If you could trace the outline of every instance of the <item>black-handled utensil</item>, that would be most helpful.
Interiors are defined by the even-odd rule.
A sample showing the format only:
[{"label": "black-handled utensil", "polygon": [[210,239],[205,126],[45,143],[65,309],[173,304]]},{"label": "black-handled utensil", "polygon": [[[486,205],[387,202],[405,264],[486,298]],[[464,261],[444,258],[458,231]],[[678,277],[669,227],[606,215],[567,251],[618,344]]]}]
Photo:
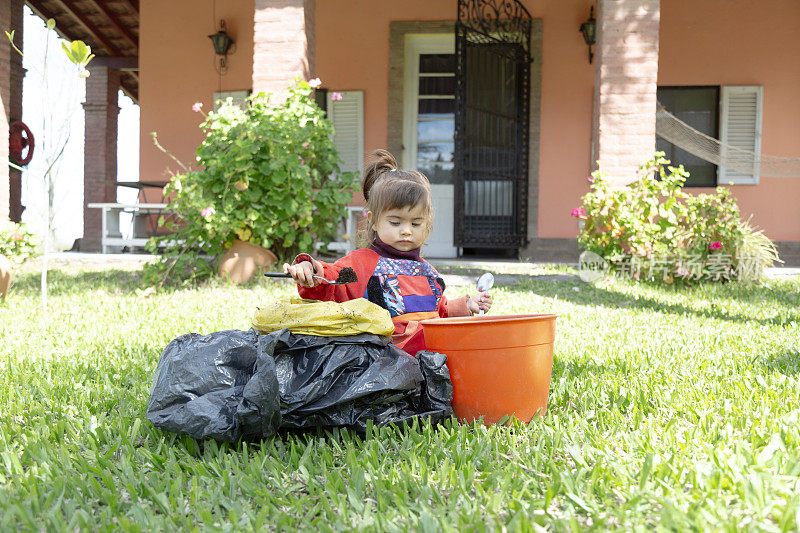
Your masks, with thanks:
[{"label": "black-handled utensil", "polygon": [[[333,285],[340,285],[358,282],[357,275],[353,269],[349,267],[343,267],[335,280],[330,280],[318,275],[313,275],[313,277],[321,280]],[[268,272],[263,274],[268,277],[281,278],[291,278],[291,275],[287,273],[277,272]]]}]

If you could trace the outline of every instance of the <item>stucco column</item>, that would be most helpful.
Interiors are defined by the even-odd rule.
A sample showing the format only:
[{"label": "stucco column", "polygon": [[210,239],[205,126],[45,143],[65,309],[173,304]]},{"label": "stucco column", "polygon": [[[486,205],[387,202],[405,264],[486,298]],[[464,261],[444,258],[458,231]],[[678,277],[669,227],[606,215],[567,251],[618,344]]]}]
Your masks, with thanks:
[{"label": "stucco column", "polygon": [[599,161],[600,169],[621,184],[636,180],[635,171],[641,163],[650,158],[655,150],[655,123],[659,41],[660,0],[598,0],[593,121],[593,161]]},{"label": "stucco column", "polygon": [[[23,81],[26,71],[22,65],[22,57],[16,51],[10,50],[10,89],[8,115],[8,123],[22,119],[22,107]],[[12,221],[19,222],[24,209],[21,202],[21,171],[9,168],[9,216]],[[24,23],[23,14],[24,0],[11,0],[10,12],[11,20],[11,28],[15,30],[15,44],[23,50],[23,29]],[[34,153],[34,158],[38,154]]]},{"label": "stucco column", "polygon": [[116,202],[117,149],[118,95],[120,84],[120,76],[118,71],[99,65],[93,67],[90,62],[89,69],[91,74],[86,80],[86,100],[83,104],[85,115],[84,167],[84,233],[80,246],[81,251],[99,251],[101,247],[102,220],[101,210],[87,207],[89,203]]},{"label": "stucco column", "polygon": [[279,92],[284,90],[292,79],[298,77],[308,79],[314,76],[315,70],[315,0],[255,0],[253,66],[253,92]]}]

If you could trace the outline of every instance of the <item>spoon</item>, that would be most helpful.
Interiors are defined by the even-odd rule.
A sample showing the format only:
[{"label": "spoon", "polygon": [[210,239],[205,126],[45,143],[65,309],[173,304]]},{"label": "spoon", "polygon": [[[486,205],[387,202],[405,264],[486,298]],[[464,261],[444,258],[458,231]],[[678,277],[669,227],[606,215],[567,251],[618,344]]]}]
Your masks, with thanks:
[{"label": "spoon", "polygon": [[[324,281],[332,285],[340,285],[358,282],[358,277],[353,269],[349,267],[344,267],[339,273],[336,279],[330,280],[318,275],[313,275],[314,278]],[[285,278],[291,278],[291,274],[279,272],[268,272],[263,274],[268,277]]]},{"label": "spoon", "polygon": [[[494,277],[492,273],[487,272],[480,276],[477,282],[477,289],[479,292],[483,292],[487,291],[493,287],[494,281]],[[481,309],[478,314],[483,315],[485,310]]]}]

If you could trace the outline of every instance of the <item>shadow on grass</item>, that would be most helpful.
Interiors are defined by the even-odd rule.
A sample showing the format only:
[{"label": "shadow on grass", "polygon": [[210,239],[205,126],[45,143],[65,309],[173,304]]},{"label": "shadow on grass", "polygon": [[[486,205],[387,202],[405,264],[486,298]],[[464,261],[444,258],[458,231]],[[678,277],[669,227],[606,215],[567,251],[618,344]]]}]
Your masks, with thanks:
[{"label": "shadow on grass", "polygon": [[713,295],[730,299],[743,303],[747,303],[760,304],[766,300],[775,302],[790,308],[800,308],[800,287],[788,280],[781,280],[770,286],[765,286],[737,284],[716,284],[710,286]]},{"label": "shadow on grass", "polygon": [[[72,273],[56,270],[47,270],[48,293],[54,295],[93,291],[98,290],[129,292],[142,288],[142,270],[105,269]],[[24,272],[15,277],[12,287],[14,291],[22,293],[35,292],[40,290],[41,272]]]},{"label": "shadow on grass", "polygon": [[[744,323],[784,326],[792,322],[800,322],[800,315],[796,312],[787,312],[785,316],[766,318],[757,318],[737,313],[730,313],[718,308],[700,309],[684,305],[663,302],[644,296],[634,297],[629,295],[600,288],[590,284],[581,282],[548,283],[536,281],[526,281],[518,287],[533,292],[544,297],[553,297],[580,305],[590,304],[619,309],[619,308],[650,311],[680,315],[692,315],[702,318],[709,318]],[[746,302],[751,301],[755,304],[766,299],[776,300],[790,308],[796,309],[800,308],[800,297],[795,290],[787,288],[774,289],[760,288],[762,295],[741,299]],[[738,299],[736,290],[729,293],[719,292],[718,296],[723,298]],[[575,291],[575,286],[581,290]]]},{"label": "shadow on grass", "polygon": [[773,354],[761,360],[760,365],[766,370],[772,372],[778,372],[788,376],[795,376],[800,374],[800,351],[796,350],[792,350],[781,354]]}]

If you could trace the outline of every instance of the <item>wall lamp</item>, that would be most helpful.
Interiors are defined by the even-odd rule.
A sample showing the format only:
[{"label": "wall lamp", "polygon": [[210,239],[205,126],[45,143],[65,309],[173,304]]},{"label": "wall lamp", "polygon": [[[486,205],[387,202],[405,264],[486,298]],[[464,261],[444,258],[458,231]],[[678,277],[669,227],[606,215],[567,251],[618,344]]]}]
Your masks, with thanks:
[{"label": "wall lamp", "polygon": [[580,31],[583,35],[585,41],[589,48],[589,62],[592,63],[593,59],[592,47],[596,42],[596,20],[593,13],[593,6],[591,6],[589,19],[588,19],[580,25]]},{"label": "wall lamp", "polygon": [[208,36],[212,41],[215,53],[220,57],[218,71],[223,75],[227,70],[227,59],[228,51],[234,43],[233,39],[230,38],[226,32],[225,20],[220,20],[220,30],[217,32]]}]

